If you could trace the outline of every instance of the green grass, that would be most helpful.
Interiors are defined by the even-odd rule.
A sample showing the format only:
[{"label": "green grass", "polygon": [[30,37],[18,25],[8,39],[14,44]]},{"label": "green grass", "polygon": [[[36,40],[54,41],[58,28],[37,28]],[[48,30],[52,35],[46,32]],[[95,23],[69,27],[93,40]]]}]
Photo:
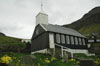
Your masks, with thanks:
[{"label": "green grass", "polygon": [[76,65],[71,62],[65,63],[67,62],[63,62],[61,58],[56,58],[56,60],[52,61],[50,61],[50,63],[49,64],[45,62],[45,59],[48,58],[48,60],[52,60],[51,59],[51,56],[47,54],[38,54],[38,53],[34,55],[36,56],[38,60],[38,64],[39,62],[41,66],[74,66]]},{"label": "green grass", "polygon": [[[48,58],[48,60],[51,60],[51,56],[47,54],[35,54],[36,58],[37,56],[38,62],[38,64],[39,62],[41,66],[66,66],[67,64],[63,62],[62,62],[60,58],[58,58],[54,61],[50,61],[50,63],[49,64],[45,62],[46,58]],[[70,65],[69,63],[68,65]]]},{"label": "green grass", "polygon": [[[68,63],[62,61],[62,58],[56,58],[55,60],[51,61],[52,58],[51,55],[38,53],[34,54],[34,55],[36,58],[35,62],[36,61],[35,63],[33,60],[32,64],[33,63],[32,65],[22,64],[21,65],[21,61],[23,57],[23,56],[27,56],[31,54],[20,53],[8,52],[7,52],[2,55],[2,56],[6,55],[12,57],[12,58],[15,57],[17,58],[10,63],[11,64],[14,66],[27,66],[25,65],[29,66],[33,66],[34,63],[34,66],[39,66],[38,64],[40,64],[40,66],[73,66],[78,66],[78,64],[73,64],[77,61],[81,61],[80,60],[76,60],[75,62],[70,61],[70,58],[68,62]],[[94,59],[94,62],[98,57],[100,61],[100,55],[92,56],[85,56],[87,55],[80,53],[76,53],[78,54],[73,54],[76,56],[81,59],[85,58],[86,59]],[[48,57],[48,60],[51,62],[49,63],[45,62],[45,60],[47,59]],[[20,60],[20,61],[19,62],[19,60]],[[30,60],[29,59],[29,61],[30,61]]]},{"label": "green grass", "polygon": [[[73,64],[77,61],[81,61],[80,60],[76,60],[75,62],[70,61],[70,58],[68,62],[68,63],[62,61],[62,58],[56,58],[55,60],[51,61],[51,57],[52,59],[51,55],[47,54],[43,54],[39,53],[34,54],[34,55],[36,58],[35,62],[36,61],[35,63],[33,60],[32,64],[33,63],[32,65],[22,64],[21,65],[21,61],[23,57],[23,56],[27,56],[31,54],[20,53],[8,52],[7,52],[2,55],[2,56],[6,55],[12,57],[12,58],[15,57],[17,58],[10,63],[14,66],[27,66],[25,65],[29,66],[33,66],[34,63],[34,66],[39,66],[38,64],[40,64],[40,66],[73,66],[78,66],[78,64]],[[92,56],[85,56],[87,55],[80,53],[76,53],[78,54],[73,54],[76,56],[81,59],[83,58],[88,59],[94,59],[94,60],[98,58],[100,59],[100,55]],[[49,63],[45,62],[45,60],[47,59],[48,57],[48,60],[51,62]],[[20,61],[19,62],[19,60],[20,60]],[[29,59],[29,61],[30,61],[30,60]]]},{"label": "green grass", "polygon": [[83,58],[87,58],[87,56],[85,54],[81,53],[76,53],[74,54],[76,57]]},{"label": "green grass", "polygon": [[[41,66],[74,66],[76,65],[71,62],[65,63],[67,62],[63,62],[61,58],[56,58],[55,60],[51,61],[52,56],[51,58],[51,56],[47,54],[42,54],[38,53],[33,55],[37,56],[35,57],[38,59],[34,61],[38,61],[36,63],[34,62],[32,63],[36,65],[33,66],[38,66],[39,63],[40,65]],[[6,52],[8,53],[4,53],[2,56],[6,55],[11,57],[13,57],[11,58],[16,57],[16,60],[13,60],[11,64],[13,64],[15,66],[26,66],[27,65],[22,64],[21,65],[21,60],[23,56],[30,55],[30,54],[16,53],[10,52]],[[51,63],[46,63],[45,60],[47,59],[48,57],[48,59],[50,62]],[[30,66],[28,64],[27,66]],[[19,61],[20,59],[20,63]],[[32,65],[31,64],[31,66],[32,66]]]},{"label": "green grass", "polygon": [[3,55],[7,55],[13,57],[22,57],[26,55],[30,55],[26,53],[21,53],[9,52],[3,52],[2,56]]},{"label": "green grass", "polygon": [[75,53],[74,55],[80,59],[95,59],[97,57],[95,56],[87,56],[86,54],[80,53]]},{"label": "green grass", "polygon": [[0,36],[0,44],[13,45],[18,45],[23,44],[23,47],[24,45],[20,40],[22,39],[19,39],[11,37],[4,36]]},{"label": "green grass", "polygon": [[[20,62],[23,56],[30,55],[25,53],[21,53],[9,52],[4,52],[0,57],[0,58],[4,56],[8,56],[12,58],[12,60],[12,62],[10,64],[14,66],[21,66],[21,62]],[[16,58],[17,59],[13,59],[15,56]]]}]

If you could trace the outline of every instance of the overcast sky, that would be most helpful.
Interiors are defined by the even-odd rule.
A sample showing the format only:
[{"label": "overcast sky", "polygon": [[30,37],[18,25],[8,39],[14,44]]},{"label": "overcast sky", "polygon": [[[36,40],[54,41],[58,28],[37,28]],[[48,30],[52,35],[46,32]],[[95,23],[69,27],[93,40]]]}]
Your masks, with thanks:
[{"label": "overcast sky", "polygon": [[[2,32],[6,34],[8,36],[10,36],[20,38],[30,39],[32,36],[35,26],[35,17],[38,13],[40,10],[41,0],[0,0],[0,32]],[[60,25],[72,23],[72,22],[77,20],[79,19],[86,13],[93,8],[97,6],[100,6],[100,0],[42,0],[43,4],[43,8],[46,13],[48,14],[49,18],[49,23],[52,24],[56,24]]]}]

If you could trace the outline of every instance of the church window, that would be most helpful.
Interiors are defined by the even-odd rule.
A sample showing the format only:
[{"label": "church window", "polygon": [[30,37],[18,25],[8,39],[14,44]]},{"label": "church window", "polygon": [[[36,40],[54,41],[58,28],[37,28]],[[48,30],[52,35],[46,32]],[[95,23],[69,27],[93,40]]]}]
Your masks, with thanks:
[{"label": "church window", "polygon": [[66,43],[69,44],[70,44],[70,40],[68,35],[66,35]]},{"label": "church window", "polygon": [[79,44],[82,45],[82,42],[80,37],[79,40]]},{"label": "church window", "polygon": [[78,39],[79,38],[75,37],[75,44],[78,45]]},{"label": "church window", "polygon": [[60,43],[60,34],[56,34],[56,42],[59,43]]},{"label": "church window", "polygon": [[65,44],[65,36],[63,35],[61,35],[61,43],[64,44]]},{"label": "church window", "polygon": [[71,44],[74,44],[74,38],[75,37],[71,36]]},{"label": "church window", "polygon": [[39,29],[36,30],[36,35],[40,34],[39,33]]}]

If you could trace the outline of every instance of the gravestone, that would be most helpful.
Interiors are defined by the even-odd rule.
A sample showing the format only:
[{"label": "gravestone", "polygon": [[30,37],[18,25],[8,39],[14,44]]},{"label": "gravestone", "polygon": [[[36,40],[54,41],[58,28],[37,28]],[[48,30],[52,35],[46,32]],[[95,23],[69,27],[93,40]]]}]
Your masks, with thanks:
[{"label": "gravestone", "polygon": [[83,59],[84,60],[80,60],[80,66],[96,66],[93,60]]},{"label": "gravestone", "polygon": [[21,62],[23,64],[32,65],[30,64],[35,64],[37,62],[37,58],[33,55],[26,55],[28,56],[23,56]]},{"label": "gravestone", "polygon": [[64,54],[63,58],[64,62],[68,62],[68,55],[66,51],[64,51]]}]

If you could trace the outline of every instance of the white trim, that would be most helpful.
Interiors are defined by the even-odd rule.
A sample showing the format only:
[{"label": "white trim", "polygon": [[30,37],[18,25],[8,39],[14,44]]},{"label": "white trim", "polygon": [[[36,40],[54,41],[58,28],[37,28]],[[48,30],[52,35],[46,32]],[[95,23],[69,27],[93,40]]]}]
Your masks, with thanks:
[{"label": "white trim", "polygon": [[[69,49],[71,48],[65,47],[63,46],[63,49],[64,48]],[[62,45],[54,44],[61,47],[62,47],[62,46]]]},{"label": "white trim", "polygon": [[[61,47],[61,52],[63,53],[63,51],[66,51],[71,53],[71,57],[73,57],[73,54],[76,53],[83,53],[87,55],[87,56],[96,55],[94,54],[90,54],[89,55],[88,50],[84,49],[71,49],[67,47],[65,47],[61,45],[55,44],[56,45]],[[63,54],[61,54],[62,58],[63,56]]]},{"label": "white trim", "polygon": [[31,52],[31,54],[40,53],[48,53],[47,50],[48,49],[44,49],[42,50]]},{"label": "white trim", "polygon": [[53,33],[49,33],[49,48],[55,48],[54,38],[54,34]]},{"label": "white trim", "polygon": [[[54,44],[61,47],[61,57],[63,57],[63,51],[65,50],[66,52],[66,50],[71,53],[71,57],[73,58],[73,53],[70,51],[67,50],[71,50],[71,49],[57,44]],[[64,49],[65,48],[67,49]]]},{"label": "white trim", "polygon": [[61,55],[63,58],[63,46],[61,46]]},{"label": "white trim", "polygon": [[40,25],[46,32],[47,30],[41,23]]},{"label": "white trim", "polygon": [[40,14],[46,15],[49,16],[45,13],[39,12],[36,16],[36,17]]}]

